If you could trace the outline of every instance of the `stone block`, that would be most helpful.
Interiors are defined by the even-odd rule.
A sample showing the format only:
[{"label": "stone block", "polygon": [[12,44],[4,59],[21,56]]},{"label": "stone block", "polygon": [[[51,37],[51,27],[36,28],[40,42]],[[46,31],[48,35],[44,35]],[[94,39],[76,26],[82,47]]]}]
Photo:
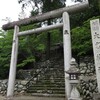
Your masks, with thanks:
[{"label": "stone block", "polygon": [[68,100],[83,100],[80,98],[68,98]]},{"label": "stone block", "polygon": [[96,93],[98,94],[94,94],[94,100],[100,100],[100,93]]}]

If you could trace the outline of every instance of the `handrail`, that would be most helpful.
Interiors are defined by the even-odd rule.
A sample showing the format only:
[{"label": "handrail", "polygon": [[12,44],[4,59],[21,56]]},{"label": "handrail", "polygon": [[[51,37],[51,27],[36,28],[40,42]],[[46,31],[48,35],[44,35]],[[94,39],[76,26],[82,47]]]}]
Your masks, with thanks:
[{"label": "handrail", "polygon": [[[42,70],[41,70],[34,76],[30,79],[29,80],[26,84],[26,88],[27,87],[29,83],[30,83],[32,79],[36,77],[41,73],[44,71],[44,74],[49,68],[49,66],[47,66],[45,71],[43,67]],[[48,62],[47,61],[47,63],[48,63]]]}]

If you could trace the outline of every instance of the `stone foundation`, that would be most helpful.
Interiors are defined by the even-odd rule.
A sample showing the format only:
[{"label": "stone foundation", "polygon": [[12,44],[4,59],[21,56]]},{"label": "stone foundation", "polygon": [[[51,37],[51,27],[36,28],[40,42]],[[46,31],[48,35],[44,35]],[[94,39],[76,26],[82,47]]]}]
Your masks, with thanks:
[{"label": "stone foundation", "polygon": [[[82,74],[81,73],[80,80],[80,85],[78,85],[78,88],[82,98],[84,98],[81,100],[93,100],[93,97],[95,93],[98,93],[97,84],[96,76],[95,72],[95,68],[94,64],[93,57],[84,57],[86,58],[81,58],[79,64],[78,68],[79,68]],[[24,71],[20,72],[25,74],[22,74],[28,76],[26,77],[24,76],[25,79],[23,80],[17,80],[16,79],[15,90],[14,94],[24,94],[26,91],[26,83],[28,82],[27,79],[27,77],[29,81],[29,76],[30,78],[32,74],[33,76],[32,72],[32,70],[28,71],[30,70],[26,71],[22,72]],[[0,94],[5,95],[6,93],[7,88],[7,84],[8,80],[0,80]],[[59,62],[55,61],[55,62],[53,61],[55,60],[51,61],[51,67],[52,66],[54,67],[54,68],[58,66],[62,66],[63,68],[63,59],[61,59],[60,62],[58,61]],[[39,67],[40,66],[40,67],[43,66],[41,67],[48,65],[48,64],[44,62],[45,63],[40,63]],[[37,73],[38,72],[40,68],[38,67],[34,72],[33,70],[33,72]],[[54,76],[56,75],[60,76],[58,75],[62,74],[59,72],[56,73],[58,74],[54,73],[56,74],[53,76],[52,77],[56,77]],[[55,63],[56,62],[57,63],[56,66],[53,66],[55,64],[52,64],[53,63]],[[54,71],[53,67],[52,69],[52,73]],[[51,79],[50,77],[51,80],[52,82],[52,78]],[[42,80],[43,82],[45,81],[43,80]],[[55,80],[53,80],[54,83]],[[63,73],[64,75],[64,72]],[[54,79],[56,78],[53,78]]]},{"label": "stone foundation", "polygon": [[[17,95],[18,94],[24,94],[26,90],[26,83],[29,81],[23,80],[16,80],[14,93]],[[0,80],[0,94],[5,95],[7,91],[7,88],[8,80]]]}]

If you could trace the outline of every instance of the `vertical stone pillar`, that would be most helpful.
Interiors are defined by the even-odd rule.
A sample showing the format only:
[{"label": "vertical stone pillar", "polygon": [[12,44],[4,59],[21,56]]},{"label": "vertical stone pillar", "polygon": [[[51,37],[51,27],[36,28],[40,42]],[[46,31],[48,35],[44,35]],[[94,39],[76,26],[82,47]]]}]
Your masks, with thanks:
[{"label": "vertical stone pillar", "polygon": [[100,94],[100,20],[99,19],[95,19],[90,21],[91,29],[92,42],[93,46],[94,57],[95,65],[96,73],[97,81],[98,91]]},{"label": "vertical stone pillar", "polygon": [[[67,71],[68,71],[70,67],[71,55],[71,40],[70,31],[70,27],[69,14],[66,12],[64,12],[63,15],[63,39],[64,53],[64,70]],[[70,96],[71,88],[69,81],[69,76],[66,72],[65,74],[65,94],[67,98]]]},{"label": "vertical stone pillar", "polygon": [[12,50],[11,59],[10,68],[9,77],[8,86],[7,93],[7,97],[13,97],[14,89],[15,82],[16,74],[16,67],[17,61],[18,47],[18,38],[17,34],[19,31],[19,27],[17,26],[15,26],[14,31],[13,39]]}]

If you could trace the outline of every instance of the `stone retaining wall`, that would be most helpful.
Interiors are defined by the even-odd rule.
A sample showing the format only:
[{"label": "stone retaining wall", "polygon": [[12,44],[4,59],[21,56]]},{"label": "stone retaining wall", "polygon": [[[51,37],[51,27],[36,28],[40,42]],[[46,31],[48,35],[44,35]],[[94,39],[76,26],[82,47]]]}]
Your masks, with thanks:
[{"label": "stone retaining wall", "polygon": [[[16,94],[16,95],[20,93],[20,94],[24,94],[26,90],[26,83],[29,81],[23,80],[16,80],[14,93]],[[8,80],[0,80],[0,94],[5,95],[6,93],[7,88]]]},{"label": "stone retaining wall", "polygon": [[80,77],[80,87],[78,87],[81,95],[83,99],[84,100],[93,100],[93,94],[98,92],[97,87],[97,82],[96,78],[95,69],[93,58],[94,57],[84,57],[86,58],[81,58],[80,61],[80,66],[79,64],[80,72],[83,73]]},{"label": "stone retaining wall", "polygon": [[[80,77],[80,86],[78,87],[81,95],[83,99],[84,100],[93,100],[93,94],[98,92],[97,88],[97,84],[95,72],[95,68],[94,64],[93,57],[84,57],[86,58],[81,58],[80,61],[79,68],[82,74]],[[27,82],[27,80],[18,80],[16,81],[15,90],[15,94],[21,93],[20,94],[26,93],[25,92],[26,88],[25,85]],[[0,94],[4,94],[2,95],[6,94],[7,84],[7,80],[0,80]],[[25,75],[25,70],[24,73]],[[28,72],[29,74],[29,71]]]}]

